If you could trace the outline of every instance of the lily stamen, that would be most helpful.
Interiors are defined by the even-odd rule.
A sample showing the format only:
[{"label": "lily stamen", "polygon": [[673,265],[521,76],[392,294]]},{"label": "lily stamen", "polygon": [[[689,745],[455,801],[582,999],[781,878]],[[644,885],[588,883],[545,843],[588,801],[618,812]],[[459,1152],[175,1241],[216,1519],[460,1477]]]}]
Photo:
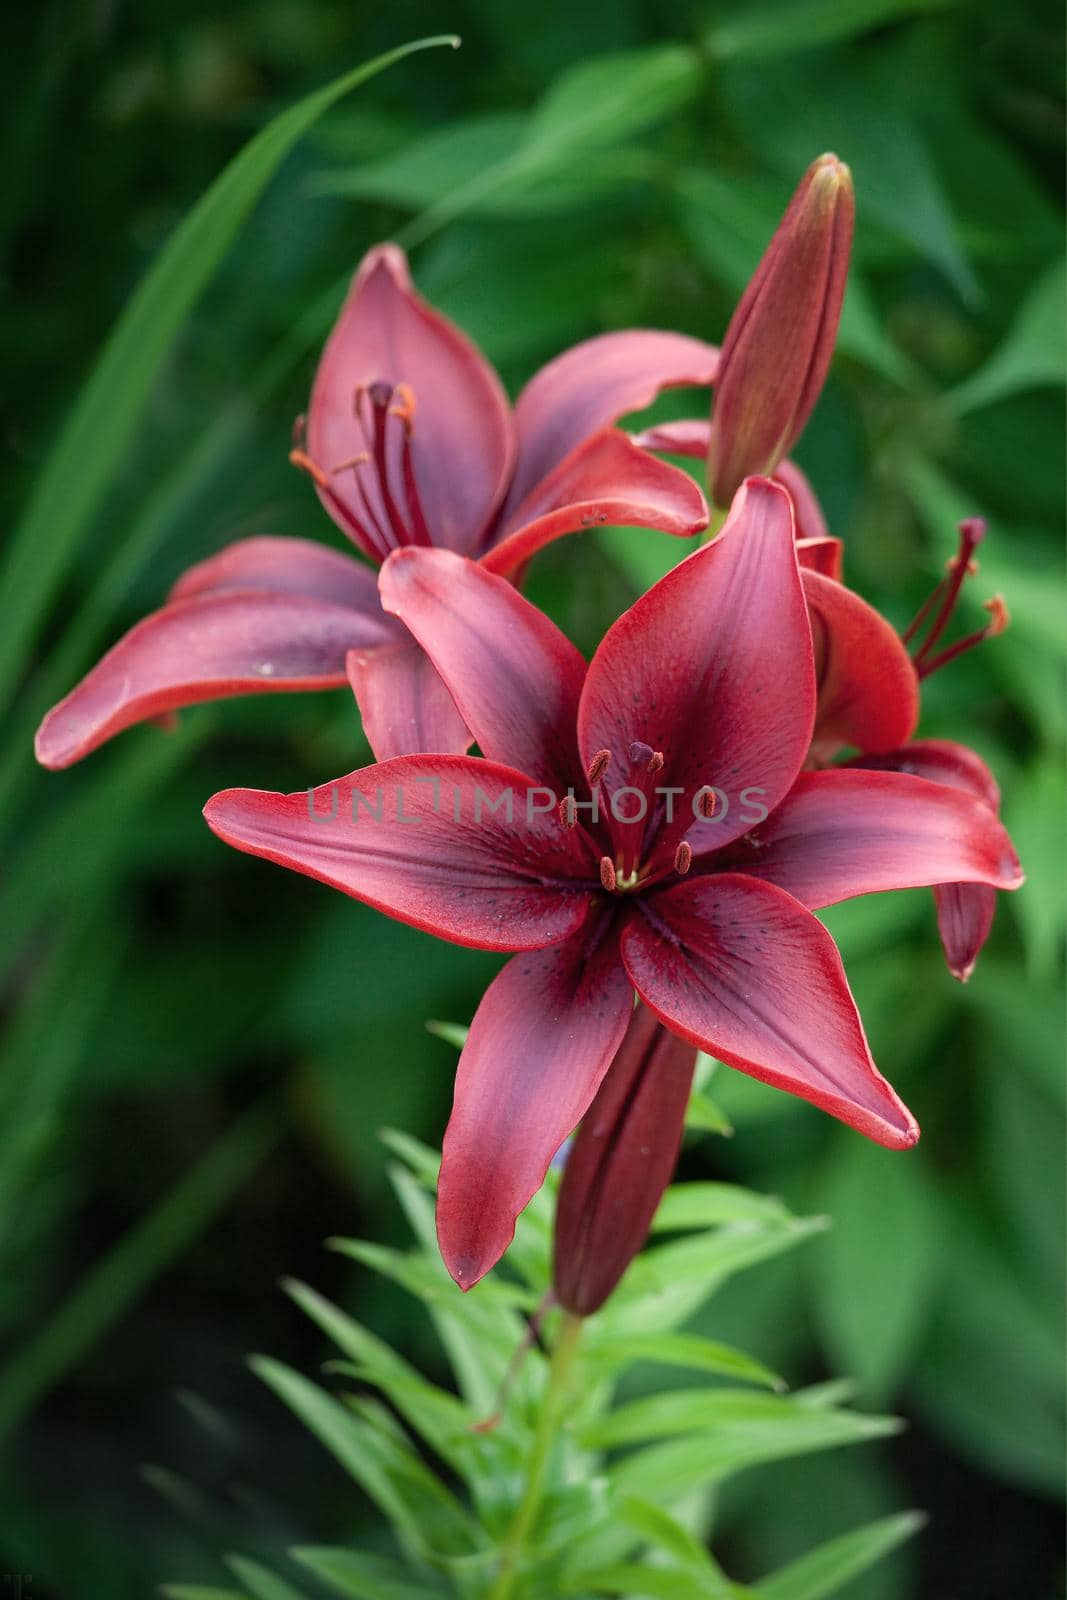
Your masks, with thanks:
[{"label": "lily stamen", "polygon": [[960,543],[957,553],[948,563],[946,575],[936,586],[900,638],[907,644],[920,633],[933,613],[924,641],[915,651],[912,658],[919,679],[925,677],[989,637],[1003,631],[1009,620],[1007,610],[999,595],[984,603],[992,618],[990,624],[935,654],[934,650],[954,614],[965,579],[978,573],[978,564],[972,559],[974,551],[985,537],[986,524],[983,518],[968,518],[959,524]]},{"label": "lily stamen", "polygon": [[611,760],[611,751],[607,749],[601,749],[594,754],[587,769],[586,776],[590,787],[595,787],[601,780]]},{"label": "lily stamen", "polygon": [[295,448],[290,451],[288,458],[290,463],[310,476],[319,488],[329,488],[329,475],[318,466],[303,449]]}]

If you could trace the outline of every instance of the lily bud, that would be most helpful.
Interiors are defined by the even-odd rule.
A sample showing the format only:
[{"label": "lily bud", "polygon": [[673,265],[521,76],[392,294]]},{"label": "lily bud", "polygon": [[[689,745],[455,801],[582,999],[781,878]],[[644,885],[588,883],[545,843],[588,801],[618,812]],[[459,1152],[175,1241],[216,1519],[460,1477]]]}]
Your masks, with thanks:
[{"label": "lily bud", "polygon": [[554,1270],[555,1293],[563,1307],[581,1317],[593,1313],[604,1303],[645,1241],[654,1214],[676,1165],[696,1060],[696,1050],[662,1026],[647,1008],[638,1004],[623,1041],[580,1128],[566,1162],[557,1207]]},{"label": "lily bud", "polygon": [[809,166],[730,322],[722,347],[712,415],[708,462],[711,497],[718,507],[727,507],[746,475],[770,475],[791,449],[812,412],[828,371],[842,306],[853,232],[854,200],[850,169],[833,154],[825,154]]}]

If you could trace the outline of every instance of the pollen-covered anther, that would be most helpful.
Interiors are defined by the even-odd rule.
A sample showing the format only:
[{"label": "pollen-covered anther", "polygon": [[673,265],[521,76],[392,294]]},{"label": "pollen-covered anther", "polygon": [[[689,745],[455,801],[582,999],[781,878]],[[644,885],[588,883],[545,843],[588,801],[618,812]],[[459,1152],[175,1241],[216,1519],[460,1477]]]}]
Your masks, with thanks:
[{"label": "pollen-covered anther", "polygon": [[405,383],[398,383],[393,393],[393,403],[389,408],[389,414],[395,416],[402,421],[409,435],[412,432],[416,407],[414,391]]},{"label": "pollen-covered anther", "polygon": [[291,444],[294,449],[300,449],[304,442],[306,430],[306,416],[303,412],[294,417],[291,433]]},{"label": "pollen-covered anther", "polygon": [[696,809],[701,817],[708,820],[714,816],[718,808],[718,798],[714,788],[706,787],[700,790],[696,797]]},{"label": "pollen-covered anther", "polygon": [[605,856],[600,859],[599,870],[602,887],[608,892],[615,891],[617,884],[617,876],[615,867],[610,857]]},{"label": "pollen-covered anther", "polygon": [[693,859],[691,846],[684,840],[677,845],[674,857],[674,870],[680,875],[685,875],[690,869]]},{"label": "pollen-covered anther", "polygon": [[662,752],[658,751],[654,751],[647,763],[647,769],[650,774],[655,774],[662,770],[664,763],[664,757]]},{"label": "pollen-covered anther", "polygon": [[611,760],[611,751],[607,749],[601,749],[594,754],[587,768],[586,774],[588,783],[592,787],[600,782]]},{"label": "pollen-covered anther", "polygon": [[306,472],[321,489],[329,486],[330,476],[317,465],[303,449],[295,448],[290,451],[288,458],[289,462],[300,470]]},{"label": "pollen-covered anther", "polygon": [[995,595],[983,603],[983,607],[990,614],[990,621],[984,631],[987,637],[993,637],[1004,632],[1011,622],[1010,612],[1001,595]]},{"label": "pollen-covered anther", "polygon": [[577,803],[574,795],[567,795],[559,802],[558,811],[561,824],[565,829],[573,828],[577,822]]}]

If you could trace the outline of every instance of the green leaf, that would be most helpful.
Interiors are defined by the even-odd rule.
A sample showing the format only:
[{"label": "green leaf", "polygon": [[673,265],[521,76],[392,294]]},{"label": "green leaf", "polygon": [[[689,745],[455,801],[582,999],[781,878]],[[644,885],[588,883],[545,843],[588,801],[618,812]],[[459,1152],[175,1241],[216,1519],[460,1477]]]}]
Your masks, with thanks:
[{"label": "green leaf", "polygon": [[715,1134],[724,1137],[732,1137],[734,1130],[725,1114],[711,1098],[699,1090],[694,1090],[690,1097],[685,1119],[685,1125],[687,1129]]},{"label": "green leaf", "polygon": [[728,1600],[732,1592],[728,1586],[705,1575],[699,1575],[685,1568],[620,1563],[610,1567],[583,1574],[564,1587],[564,1592],[580,1592],[584,1594],[591,1590],[612,1595],[629,1596],[637,1600]]},{"label": "green leaf", "polygon": [[390,1520],[409,1553],[421,1564],[451,1554],[468,1553],[477,1547],[477,1533],[466,1511],[435,1475],[402,1440],[363,1416],[359,1418],[302,1375],[268,1357],[254,1357],[249,1366],[306,1425]]},{"label": "green leaf", "polygon": [[226,1564],[248,1592],[251,1600],[308,1600],[305,1596],[257,1562],[240,1555],[226,1556]]},{"label": "green leaf", "polygon": [[611,1336],[600,1332],[598,1324],[594,1324],[583,1343],[583,1361],[611,1372],[619,1371],[631,1363],[644,1362],[712,1373],[778,1390],[786,1388],[783,1380],[760,1362],[731,1346],[693,1334],[669,1332]]},{"label": "green leaf", "polygon": [[255,1600],[255,1597],[240,1591],[211,1586],[176,1584],[166,1584],[160,1591],[165,1600]]},{"label": "green leaf", "polygon": [[0,636],[0,710],[9,704],[27,650],[31,647],[45,611],[62,580],[65,566],[99,505],[113,473],[127,451],[150,390],[189,313],[210,280],[274,172],[299,139],[334,102],[391,65],[418,50],[459,43],[453,36],[438,36],[399,47],[347,73],[279,114],[244,147],[181,223],[148,272],[120,318],[57,441],[10,543],[0,580],[8,602],[7,624]]},{"label": "green leaf", "polygon": [[759,1225],[740,1223],[704,1234],[694,1235],[643,1253],[634,1261],[612,1299],[599,1314],[603,1325],[617,1332],[642,1333],[671,1329],[683,1322],[735,1273],[796,1247],[825,1228],[826,1219],[816,1218]]},{"label": "green leaf", "polygon": [[685,1567],[693,1568],[712,1579],[722,1582],[722,1575],[705,1546],[663,1508],[640,1496],[629,1495],[616,1507],[615,1514],[619,1522],[639,1535],[647,1542],[668,1555]]},{"label": "green leaf", "polygon": [[[637,1491],[658,1500],[670,1500],[697,1488],[705,1489],[748,1466],[881,1438],[899,1431],[900,1423],[892,1418],[867,1417],[807,1406],[798,1401],[724,1391],[731,1400],[701,1401],[705,1429],[688,1429],[677,1437],[632,1451],[609,1470],[609,1479],[618,1492]],[[632,1408],[646,1404],[637,1400],[605,1420],[607,1435],[636,1434],[642,1429],[682,1428],[683,1418],[670,1408],[671,1395],[652,1396],[650,1401],[664,1405],[663,1411],[642,1416]],[[593,1428],[588,1437],[602,1438]]]},{"label": "green leaf", "polygon": [[790,1220],[790,1214],[780,1200],[755,1193],[738,1185],[707,1181],[672,1185],[664,1194],[652,1225],[654,1231],[665,1231],[704,1228],[727,1223],[782,1223]]},{"label": "green leaf", "polygon": [[859,1380],[868,1401],[884,1404],[905,1371],[939,1287],[942,1234],[938,1204],[919,1163],[848,1136],[836,1139],[816,1193],[817,1202],[834,1220],[834,1226],[808,1260],[814,1283],[813,1306],[832,1365]]},{"label": "green leaf", "polygon": [[404,1568],[380,1558],[363,1555],[351,1550],[326,1547],[296,1548],[292,1553],[294,1557],[328,1585],[335,1593],[357,1600],[433,1600],[445,1593],[441,1588],[422,1582],[415,1582]]},{"label": "green leaf", "polygon": [[921,1513],[904,1512],[836,1537],[759,1582],[756,1589],[760,1600],[826,1600],[922,1529],[928,1519]]},{"label": "green leaf", "polygon": [[705,47],[719,59],[751,58],[760,61],[862,35],[869,31],[912,16],[946,8],[953,0],[788,0],[775,3],[732,9],[728,19],[716,23],[705,35]]},{"label": "green leaf", "polygon": [[474,210],[514,184],[547,183],[563,172],[565,185],[572,165],[595,158],[678,109],[697,94],[703,75],[699,57],[691,47],[666,43],[637,51],[602,55],[570,68],[553,84],[528,119],[524,138],[513,153],[486,167],[431,206],[400,234],[400,242],[410,248],[465,212]]},{"label": "green leaf", "polygon": [[870,1419],[827,1410],[797,1397],[787,1399],[730,1388],[674,1389],[641,1397],[623,1405],[580,1430],[583,1443],[595,1448],[607,1448],[675,1435],[706,1431],[713,1450],[733,1440],[743,1448],[748,1440],[776,1437],[788,1440],[792,1430],[805,1431],[814,1416],[846,1430],[857,1429],[857,1437],[868,1437],[864,1430],[873,1421],[883,1432],[885,1419]]},{"label": "green leaf", "polygon": [[1067,292],[1067,263],[1059,261],[1041,277],[1024,300],[1006,337],[982,367],[946,397],[946,403],[959,416],[1026,390],[1042,386],[1061,386],[1067,378],[1067,316],[1064,309]]}]

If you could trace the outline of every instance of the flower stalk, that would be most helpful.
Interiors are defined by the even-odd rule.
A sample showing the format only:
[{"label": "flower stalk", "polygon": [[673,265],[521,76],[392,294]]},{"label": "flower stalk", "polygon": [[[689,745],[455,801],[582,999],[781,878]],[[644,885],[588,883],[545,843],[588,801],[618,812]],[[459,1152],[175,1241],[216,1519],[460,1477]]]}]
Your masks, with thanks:
[{"label": "flower stalk", "polygon": [[525,1547],[541,1506],[546,1476],[552,1450],[564,1415],[584,1323],[583,1317],[565,1311],[552,1351],[545,1391],[537,1421],[524,1492],[511,1525],[500,1548],[499,1569],[487,1600],[511,1600]]}]

